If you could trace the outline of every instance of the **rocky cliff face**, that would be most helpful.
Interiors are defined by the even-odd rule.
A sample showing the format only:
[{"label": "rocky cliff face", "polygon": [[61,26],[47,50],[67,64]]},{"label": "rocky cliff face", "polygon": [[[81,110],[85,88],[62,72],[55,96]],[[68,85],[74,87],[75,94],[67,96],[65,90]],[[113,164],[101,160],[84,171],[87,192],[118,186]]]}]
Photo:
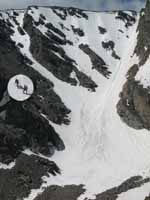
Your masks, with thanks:
[{"label": "rocky cliff face", "polygon": [[[28,101],[24,103],[18,103],[10,99],[10,103],[5,109],[6,113],[4,121],[5,125],[9,124],[22,129],[27,133],[27,138],[28,142],[23,139],[24,144],[19,151],[26,146],[27,147],[28,145],[33,147],[37,143],[36,149],[39,149],[37,136],[33,139],[30,132],[27,128],[28,126],[32,132],[38,130],[38,137],[42,136],[44,141],[45,139],[45,144],[41,144],[42,151],[49,155],[54,151],[55,147],[56,141],[50,141],[50,135],[56,135],[56,140],[61,141],[61,148],[59,144],[57,149],[64,149],[64,145],[57,133],[54,130],[51,125],[49,125],[48,119],[53,121],[59,124],[64,123],[69,123],[69,119],[67,119],[67,115],[70,111],[63,103],[58,95],[54,92],[53,87],[53,83],[47,80],[43,77],[37,72],[27,66],[31,61],[20,53],[18,47],[16,47],[14,42],[12,41],[10,37],[13,32],[10,25],[1,20],[1,28],[0,32],[1,38],[1,45],[0,49],[2,57],[0,61],[1,75],[1,99],[6,98],[5,93],[7,89],[7,85],[9,78],[16,74],[21,73],[28,75],[32,79],[34,83],[36,88],[35,93],[32,98]],[[12,156],[11,160],[16,157],[16,152],[13,157],[12,147],[9,143],[9,139],[5,145],[7,150],[6,150],[7,157],[9,150]],[[41,116],[41,112],[42,113],[50,117],[46,119]],[[15,145],[15,139],[12,134],[12,139]],[[5,154],[4,148],[1,153]],[[8,163],[8,160],[0,160],[3,161]],[[49,141],[51,143],[49,147],[48,146]]]},{"label": "rocky cliff face", "polygon": [[[136,129],[141,129],[145,128],[149,130],[150,128],[150,102],[149,87],[144,87],[136,78],[137,73],[143,68],[149,58],[150,52],[150,36],[149,38],[150,32],[150,2],[148,1],[147,0],[146,8],[141,10],[139,24],[137,28],[138,35],[137,36],[137,43],[134,52],[137,57],[138,55],[139,61],[135,65],[131,66],[130,70],[128,72],[127,76],[127,80],[120,95],[120,100],[117,106],[118,112],[121,117],[123,120],[125,122],[130,126]],[[146,76],[145,79],[146,81]]]},{"label": "rocky cliff face", "polygon": [[0,175],[1,179],[0,184],[0,195],[1,199],[5,200],[12,199],[10,200],[22,199],[27,196],[29,195],[31,190],[39,188],[43,181],[42,182],[42,177],[45,176],[49,176],[49,174],[55,176],[61,172],[55,163],[42,158],[40,158],[37,156],[31,155],[33,156],[28,156],[24,154],[21,154],[18,158],[14,167],[11,169],[3,170],[5,169],[0,169]]}]

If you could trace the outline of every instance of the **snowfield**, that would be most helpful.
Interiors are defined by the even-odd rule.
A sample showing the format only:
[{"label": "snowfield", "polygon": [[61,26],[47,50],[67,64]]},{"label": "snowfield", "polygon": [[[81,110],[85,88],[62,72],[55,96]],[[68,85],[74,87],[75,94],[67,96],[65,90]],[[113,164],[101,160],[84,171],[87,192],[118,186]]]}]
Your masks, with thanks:
[{"label": "snowfield", "polygon": [[[116,13],[103,13],[85,11],[89,18],[88,20],[74,16],[67,16],[65,21],[61,20],[58,16],[54,14],[50,8],[41,8],[37,9],[33,8],[28,11],[35,21],[39,21],[39,14],[42,13],[46,18],[46,22],[52,22],[54,26],[60,29],[60,22],[67,28],[63,30],[67,38],[73,42],[73,46],[69,45],[62,46],[68,56],[72,57],[76,62],[76,67],[91,77],[99,85],[95,92],[90,92],[86,89],[81,87],[79,84],[75,87],[59,80],[50,72],[36,61],[29,50],[30,44],[30,38],[28,34],[20,35],[13,21],[15,34],[11,37],[15,42],[24,44],[24,48],[20,48],[21,53],[30,58],[33,63],[30,67],[32,67],[39,72],[45,77],[54,83],[54,88],[56,92],[61,98],[65,104],[71,111],[70,117],[71,121],[70,125],[62,125],[60,126],[50,122],[61,136],[65,144],[66,149],[62,152],[57,152],[50,160],[55,161],[61,170],[61,174],[54,177],[50,176],[49,178],[43,177],[45,181],[39,190],[33,190],[26,200],[33,200],[35,196],[43,190],[42,187],[56,184],[61,186],[73,184],[83,184],[86,190],[85,194],[81,195],[77,200],[84,200],[85,198],[94,199],[95,195],[120,184],[127,179],[133,176],[140,175],[144,177],[150,176],[149,165],[150,167],[150,133],[146,130],[134,130],[122,122],[116,111],[116,105],[119,99],[119,95],[126,80],[126,73],[133,64],[138,63],[138,59],[135,55],[132,57],[136,43],[138,16],[136,22],[133,26],[126,28],[123,21],[115,19]],[[88,56],[78,48],[81,43],[86,44],[104,59],[112,73],[109,79],[104,78],[100,73],[92,69],[92,63]],[[145,196],[149,194],[150,184],[148,183],[139,188],[134,189],[120,195],[118,200],[144,200]],[[149,60],[144,69],[142,67],[137,75],[137,79],[146,87],[150,85],[149,70],[147,74]],[[120,60],[113,58],[111,54],[111,50],[107,50],[102,47],[101,42],[114,41],[116,53],[120,56]],[[80,28],[84,31],[85,35],[82,37],[75,35],[71,30],[71,25]],[[16,21],[23,25],[23,16],[25,14],[21,11]],[[106,34],[99,34],[98,26],[104,27],[107,31]],[[46,27],[40,25],[38,28],[44,35],[46,31]],[[33,152],[28,151],[24,151],[29,154]],[[71,76],[76,76],[72,72]],[[117,30],[122,30],[122,33]]]}]

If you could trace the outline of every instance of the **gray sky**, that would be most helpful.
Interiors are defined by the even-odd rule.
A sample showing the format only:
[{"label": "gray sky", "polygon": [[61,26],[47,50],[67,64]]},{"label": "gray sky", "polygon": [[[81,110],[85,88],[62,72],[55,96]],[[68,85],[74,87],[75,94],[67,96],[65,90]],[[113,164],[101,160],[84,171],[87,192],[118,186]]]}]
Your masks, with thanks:
[{"label": "gray sky", "polygon": [[86,9],[95,10],[104,10],[123,9],[127,9],[140,10],[143,6],[144,8],[145,0],[0,0],[0,9],[11,8],[24,8],[28,6],[29,5],[41,5],[50,6],[54,5],[67,6],[72,6]]}]

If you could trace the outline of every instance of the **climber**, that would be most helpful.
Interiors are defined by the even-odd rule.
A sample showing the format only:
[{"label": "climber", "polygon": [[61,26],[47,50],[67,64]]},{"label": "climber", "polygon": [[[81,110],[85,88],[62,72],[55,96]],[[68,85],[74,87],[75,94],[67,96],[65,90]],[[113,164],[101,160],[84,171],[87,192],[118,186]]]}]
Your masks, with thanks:
[{"label": "climber", "polygon": [[17,79],[15,79],[15,83],[18,88],[19,85],[19,80]]},{"label": "climber", "polygon": [[23,87],[19,84],[19,80],[17,79],[15,79],[15,83],[18,89],[23,89]]},{"label": "climber", "polygon": [[28,86],[26,85],[24,85],[23,92],[25,94],[27,94],[28,88]]}]

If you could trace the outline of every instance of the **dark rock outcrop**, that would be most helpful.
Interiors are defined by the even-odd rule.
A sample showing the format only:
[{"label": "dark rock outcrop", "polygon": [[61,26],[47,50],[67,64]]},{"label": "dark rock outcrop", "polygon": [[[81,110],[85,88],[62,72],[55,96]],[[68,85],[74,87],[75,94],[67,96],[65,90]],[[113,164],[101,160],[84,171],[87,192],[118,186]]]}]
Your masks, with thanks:
[{"label": "dark rock outcrop", "polygon": [[150,41],[149,37],[150,31],[150,19],[149,21],[150,13],[150,3],[148,0],[146,6],[147,7],[143,10],[142,8],[138,29],[137,44],[135,48],[134,52],[139,58],[139,64],[137,65],[133,65],[130,69],[127,75],[127,80],[120,95],[120,99],[117,105],[117,109],[118,113],[123,120],[125,122],[130,126],[136,129],[140,129],[145,128],[149,130],[150,130],[150,92],[149,88],[143,88],[143,87],[139,82],[135,80],[135,77],[139,69],[147,60],[150,54],[150,45],[149,47]]},{"label": "dark rock outcrop", "polygon": [[125,23],[125,27],[128,28],[128,27],[133,25],[136,21],[136,12],[134,12],[133,10],[132,15],[130,15],[123,11],[121,11],[117,12],[116,20],[117,19],[121,20]]},{"label": "dark rock outcrop", "polygon": [[122,118],[124,122],[128,124],[128,126],[132,127],[136,129],[141,129],[145,127],[146,128],[141,117],[140,118],[140,113],[138,112],[138,108],[142,103],[143,105],[144,101],[139,102],[139,100],[140,96],[135,96],[137,95],[137,91],[142,91],[143,90],[141,86],[134,80],[134,76],[135,76],[138,70],[138,65],[133,65],[130,69],[127,75],[127,80],[123,87],[122,91],[120,94],[120,99],[117,105],[117,111],[121,118]]},{"label": "dark rock outcrop", "polygon": [[23,151],[25,146],[27,146],[26,134],[25,130],[18,128],[14,128],[16,127],[12,125],[8,125],[4,123],[2,122],[4,121],[0,121],[0,162],[3,163],[8,164],[14,160],[21,152],[22,151]]},{"label": "dark rock outcrop", "polygon": [[38,106],[34,102],[33,96],[31,99],[23,103],[12,100],[12,99],[0,107],[0,114],[5,111],[4,119],[0,121],[0,162],[8,164],[16,158],[17,158],[20,153],[27,148],[31,149],[35,153],[39,153],[43,154],[47,156],[52,156],[57,149],[59,151],[64,150],[65,146],[63,142],[58,134],[55,130],[50,124],[48,120],[40,113],[36,106]]},{"label": "dark rock outcrop", "polygon": [[114,57],[116,59],[120,60],[120,58],[117,54],[115,50],[115,43],[112,41],[110,40],[107,42],[102,41],[102,44],[103,48],[107,50],[112,51],[112,57]]},{"label": "dark rock outcrop", "polygon": [[39,21],[34,21],[35,26],[45,25],[45,24],[44,20],[40,17],[39,16]]},{"label": "dark rock outcrop", "polygon": [[90,57],[93,67],[93,69],[95,69],[104,76],[104,77],[109,78],[109,77],[111,73],[108,69],[107,65],[104,60],[93,51],[89,46],[84,44],[80,44],[79,47],[80,49]]},{"label": "dark rock outcrop", "polygon": [[122,59],[120,57],[120,55],[119,57],[114,49],[112,52],[112,57],[113,57],[118,60]]},{"label": "dark rock outcrop", "polygon": [[78,17],[79,18],[83,18],[87,20],[88,20],[88,15],[82,10],[78,8],[69,7],[68,9],[67,7],[67,10],[69,14],[69,15]]},{"label": "dark rock outcrop", "polygon": [[102,44],[103,48],[107,49],[108,50],[113,50],[115,46],[115,43],[114,42],[110,40],[111,41],[106,42],[102,41]]},{"label": "dark rock outcrop", "polygon": [[[64,187],[56,186],[51,186],[45,189],[45,191],[34,199],[35,200],[48,200],[51,198],[54,200],[59,200],[60,198],[63,200],[72,200],[76,199],[82,194],[84,194],[84,190],[82,185],[77,186],[75,185],[69,185]],[[116,200],[119,196],[121,194],[127,192],[132,189],[138,188],[147,183],[150,182],[150,178],[146,178],[144,179],[140,176],[135,176],[126,180],[118,186],[114,187],[103,192],[97,195],[96,196],[96,200]],[[148,200],[147,198],[146,200]]]},{"label": "dark rock outcrop", "polygon": [[117,30],[121,33],[123,33],[125,32],[120,29]]},{"label": "dark rock outcrop", "polygon": [[74,33],[81,37],[83,37],[85,35],[82,29],[78,28],[75,28],[73,25],[71,26]]},{"label": "dark rock outcrop", "polygon": [[60,16],[60,19],[65,20],[66,20],[67,14],[67,10],[64,8],[53,7],[52,10],[59,18]]},{"label": "dark rock outcrop", "polygon": [[56,15],[60,17],[60,19],[65,20],[66,20],[66,19],[68,15],[75,16],[79,18],[83,18],[87,20],[88,18],[88,17],[84,11],[80,9],[71,7],[67,8],[63,7],[52,6],[54,7],[51,7],[51,8]]},{"label": "dark rock outcrop", "polygon": [[141,10],[140,14],[140,18],[137,30],[138,32],[137,40],[137,44],[134,53],[139,57],[140,61],[139,64],[140,66],[144,64],[147,60],[149,58],[150,52],[150,36],[149,38],[150,32],[150,2],[148,1],[147,0],[146,8]]},{"label": "dark rock outcrop", "polygon": [[52,198],[54,200],[76,200],[79,196],[85,192],[85,189],[83,189],[83,185],[75,186],[77,185],[70,185],[62,187],[58,186],[54,186],[56,185],[52,186],[51,186],[46,189],[43,193],[37,196],[34,200],[49,200],[47,199]]},{"label": "dark rock outcrop", "polygon": [[128,179],[124,182],[118,186],[103,192],[103,193],[100,194],[96,196],[96,200],[116,200],[119,196],[120,194],[128,191],[132,189],[140,187],[144,184],[150,182],[150,178],[146,178],[144,179],[140,176],[134,176],[136,177],[132,177]]},{"label": "dark rock outcrop", "polygon": [[21,35],[25,35],[25,33],[23,29],[19,26],[18,25],[18,30]]},{"label": "dark rock outcrop", "polygon": [[53,31],[57,34],[61,36],[59,37],[63,37],[65,40],[66,36],[61,30],[57,28],[51,23],[46,23],[45,25],[48,29]]},{"label": "dark rock outcrop", "polygon": [[143,200],[150,200],[150,195],[148,196]]},{"label": "dark rock outcrop", "polygon": [[63,23],[59,22],[59,24],[61,28],[61,29],[65,30],[70,31],[70,29],[66,27]]},{"label": "dark rock outcrop", "polygon": [[108,31],[106,29],[100,26],[98,26],[98,27],[100,34],[104,34]]},{"label": "dark rock outcrop", "polygon": [[59,174],[60,172],[59,168],[57,166],[54,162],[32,155],[33,156],[28,156],[24,154],[21,154],[16,161],[16,162],[15,166],[11,169],[3,170],[5,169],[0,169],[0,199],[3,200],[13,200],[22,199],[30,194],[31,189],[38,189],[41,185],[43,181],[42,178],[44,176],[49,176],[49,174],[54,175]]},{"label": "dark rock outcrop", "polygon": [[45,155],[49,156],[53,155],[55,149],[59,150],[63,150],[64,149],[64,145],[62,141],[59,136],[54,129],[50,124],[48,120],[41,116],[36,107],[31,98],[30,102],[22,103],[23,104],[13,101],[9,105],[6,110],[6,118],[5,120],[7,124],[12,124],[26,131],[26,136],[25,134],[26,142],[26,147],[30,147],[29,148],[36,153],[41,153]]}]

